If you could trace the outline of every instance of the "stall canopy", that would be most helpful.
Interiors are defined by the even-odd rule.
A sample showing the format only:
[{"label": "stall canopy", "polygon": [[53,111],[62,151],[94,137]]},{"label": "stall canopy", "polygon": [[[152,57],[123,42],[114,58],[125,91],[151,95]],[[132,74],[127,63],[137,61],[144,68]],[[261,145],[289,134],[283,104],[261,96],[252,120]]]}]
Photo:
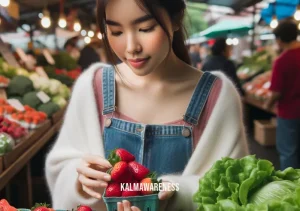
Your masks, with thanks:
[{"label": "stall canopy", "polygon": [[276,15],[277,19],[279,20],[293,16],[297,8],[298,3],[299,5],[299,0],[276,0],[276,2],[270,3],[267,8],[263,9],[261,12],[261,17],[268,25],[271,22],[273,15]]},{"label": "stall canopy", "polygon": [[236,11],[238,11],[242,10],[242,9],[256,4],[257,3],[263,1],[261,0],[188,0],[191,2],[195,2],[204,3],[212,5],[216,5],[229,7]]},{"label": "stall canopy", "polygon": [[220,21],[216,24],[199,33],[192,35],[191,38],[203,37],[212,38],[222,37],[233,36],[243,36],[249,33],[247,32],[253,28],[253,23],[251,17],[249,18],[243,18],[239,17],[241,18],[234,18],[222,20]]}]

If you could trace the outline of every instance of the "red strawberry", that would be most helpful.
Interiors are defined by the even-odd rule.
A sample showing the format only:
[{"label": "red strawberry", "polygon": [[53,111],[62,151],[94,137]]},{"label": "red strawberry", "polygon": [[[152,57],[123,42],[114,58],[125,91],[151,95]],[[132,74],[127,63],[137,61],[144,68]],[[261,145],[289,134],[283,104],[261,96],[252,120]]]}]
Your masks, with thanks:
[{"label": "red strawberry", "polygon": [[121,197],[122,193],[121,189],[121,185],[118,183],[111,183],[111,185],[110,183],[106,189],[105,196],[108,197]]},{"label": "red strawberry", "polygon": [[30,209],[33,211],[48,211],[51,209],[47,207],[49,206],[49,205],[45,203],[37,203],[34,205],[35,206]]},{"label": "red strawberry", "polygon": [[128,180],[130,176],[130,171],[128,169],[128,164],[126,162],[122,161],[116,163],[112,168],[110,172],[111,178],[114,182],[123,182]]},{"label": "red strawberry", "polygon": [[139,181],[143,179],[149,174],[150,170],[135,161],[133,161],[128,164],[128,167],[132,174],[135,179]]},{"label": "red strawberry", "polygon": [[92,209],[88,206],[84,205],[80,205],[77,207],[77,211],[92,211]]},{"label": "red strawberry", "polygon": [[122,193],[122,197],[129,197],[136,196],[140,196],[140,192],[139,191],[129,190],[124,190]]},{"label": "red strawberry", "polygon": [[119,149],[113,150],[110,154],[108,159],[110,163],[114,166],[117,162],[122,161],[128,162],[136,160],[135,159],[134,155],[131,154],[131,153],[124,149],[120,148]]},{"label": "red strawberry", "polygon": [[48,208],[45,206],[39,206],[41,207],[37,207],[32,211],[48,211]]}]

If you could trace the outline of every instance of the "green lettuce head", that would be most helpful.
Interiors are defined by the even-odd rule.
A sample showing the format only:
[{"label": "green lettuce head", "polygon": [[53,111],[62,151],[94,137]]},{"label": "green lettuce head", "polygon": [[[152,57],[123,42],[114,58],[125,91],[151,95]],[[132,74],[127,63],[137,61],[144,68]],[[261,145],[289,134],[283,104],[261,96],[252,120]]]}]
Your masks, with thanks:
[{"label": "green lettuce head", "polygon": [[209,171],[199,180],[199,190],[194,196],[194,200],[198,205],[198,211],[232,211],[259,211],[300,210],[300,171],[292,168],[288,168],[283,171],[275,171],[273,164],[266,160],[258,159],[253,155],[238,159],[224,158],[221,160],[217,161]]}]

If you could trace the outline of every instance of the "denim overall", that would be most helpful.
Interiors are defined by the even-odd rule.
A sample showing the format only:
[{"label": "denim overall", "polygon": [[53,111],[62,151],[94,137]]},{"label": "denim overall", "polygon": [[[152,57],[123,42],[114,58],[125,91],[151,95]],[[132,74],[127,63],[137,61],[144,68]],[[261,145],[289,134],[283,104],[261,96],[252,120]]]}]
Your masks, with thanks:
[{"label": "denim overall", "polygon": [[[105,155],[106,159],[111,151],[117,148],[124,148],[133,154],[138,162],[142,164],[159,175],[174,173],[182,173],[192,154],[193,148],[193,126],[197,125],[201,114],[208,98],[211,89],[217,76],[212,75],[211,73],[205,72],[197,85],[190,102],[185,115],[184,116],[184,121],[188,124],[178,125],[159,125],[136,123],[123,120],[112,117],[106,117],[104,121],[105,126],[103,134]],[[111,66],[103,69],[102,85],[103,107],[102,115],[112,114],[115,110],[115,69]]]}]

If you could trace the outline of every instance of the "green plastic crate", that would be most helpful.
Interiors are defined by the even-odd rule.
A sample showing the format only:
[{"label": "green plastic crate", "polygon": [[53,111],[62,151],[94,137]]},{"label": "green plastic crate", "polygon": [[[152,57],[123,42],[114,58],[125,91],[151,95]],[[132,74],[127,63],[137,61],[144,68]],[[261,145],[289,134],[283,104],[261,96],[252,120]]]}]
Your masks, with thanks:
[{"label": "green plastic crate", "polygon": [[158,211],[159,209],[159,203],[158,194],[154,194],[142,196],[126,197],[105,197],[105,192],[103,198],[107,208],[107,211],[117,211],[117,203],[126,200],[130,202],[131,206],[135,206],[139,208],[140,210],[145,211]]}]

